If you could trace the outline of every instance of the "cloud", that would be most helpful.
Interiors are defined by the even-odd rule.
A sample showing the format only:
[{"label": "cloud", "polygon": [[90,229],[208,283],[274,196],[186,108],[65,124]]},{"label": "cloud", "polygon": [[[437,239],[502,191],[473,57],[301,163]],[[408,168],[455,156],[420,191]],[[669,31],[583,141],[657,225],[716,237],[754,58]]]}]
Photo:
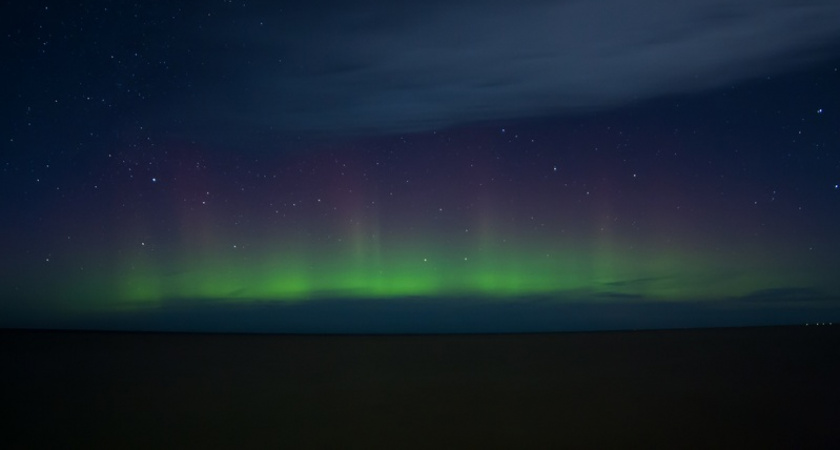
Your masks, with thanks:
[{"label": "cloud", "polygon": [[[275,130],[321,132],[394,132],[426,130],[474,122],[608,109],[641,99],[713,88],[800,67],[836,55],[840,26],[840,3],[834,0],[730,0],[556,1],[532,0],[521,2],[370,2],[330,9],[316,4],[309,10],[286,11],[273,19],[246,17],[200,38],[235,44],[242,53],[229,89],[208,91],[204,110],[213,111],[214,119]],[[269,24],[263,27],[243,26],[258,19]]]},{"label": "cloud", "polygon": [[648,277],[627,279],[603,283],[605,286],[615,288],[645,288],[650,286],[655,283],[670,281],[675,279],[677,277],[671,276],[659,276],[657,277]]},{"label": "cloud", "polygon": [[825,293],[813,288],[804,288],[791,287],[787,288],[774,288],[759,290],[738,298],[743,301],[768,303],[783,302],[814,301],[836,301],[836,299]]}]

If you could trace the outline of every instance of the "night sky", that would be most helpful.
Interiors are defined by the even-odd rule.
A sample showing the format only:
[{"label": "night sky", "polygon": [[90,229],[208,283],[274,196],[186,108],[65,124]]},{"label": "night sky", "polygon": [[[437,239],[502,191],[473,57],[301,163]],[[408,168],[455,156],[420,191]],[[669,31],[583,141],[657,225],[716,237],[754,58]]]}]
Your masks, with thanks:
[{"label": "night sky", "polygon": [[834,0],[546,1],[360,1],[240,2],[215,0],[204,2],[4,2],[2,19],[4,63],[0,131],[0,327],[286,332],[506,332],[792,324],[840,321],[840,3]]}]

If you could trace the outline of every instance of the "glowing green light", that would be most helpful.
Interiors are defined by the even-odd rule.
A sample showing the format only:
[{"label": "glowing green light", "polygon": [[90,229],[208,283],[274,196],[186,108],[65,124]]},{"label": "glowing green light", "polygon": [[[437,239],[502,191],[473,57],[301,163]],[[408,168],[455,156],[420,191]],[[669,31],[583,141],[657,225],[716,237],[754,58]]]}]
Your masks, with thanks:
[{"label": "glowing green light", "polygon": [[[529,296],[578,301],[619,301],[630,299],[658,301],[717,300],[747,295],[759,290],[800,286],[831,290],[825,281],[833,279],[816,266],[792,271],[784,258],[761,257],[761,249],[749,249],[723,257],[714,251],[638,240],[631,242],[614,239],[550,239],[538,236],[528,239],[475,233],[473,238],[447,240],[443,237],[392,236],[386,239],[376,235],[357,233],[352,238],[329,241],[276,241],[256,250],[207,245],[149,252],[146,248],[114,253],[119,257],[88,256],[100,264],[81,273],[68,265],[62,277],[51,279],[51,292],[43,295],[64,300],[65,304],[80,311],[163,307],[170,301],[295,302],[316,299],[397,299],[410,297],[447,298],[466,297],[513,302]],[[797,255],[788,260],[806,261]]]},{"label": "glowing green light", "polygon": [[[374,253],[366,253],[357,247],[348,249],[323,248],[310,252],[266,252],[243,258],[229,254],[204,255],[200,258],[181,258],[179,264],[160,266],[141,260],[125,265],[113,275],[116,287],[113,292],[98,292],[114,304],[154,305],[170,299],[211,299],[233,301],[267,300],[294,301],[318,298],[396,298],[416,296],[476,296],[500,299],[576,291],[638,296],[648,299],[677,300],[743,295],[760,285],[772,284],[773,273],[720,279],[721,267],[707,257],[672,251],[626,251],[594,252],[589,249],[546,245],[541,247],[450,249],[420,244],[378,248]],[[719,280],[712,284],[703,280]]]}]

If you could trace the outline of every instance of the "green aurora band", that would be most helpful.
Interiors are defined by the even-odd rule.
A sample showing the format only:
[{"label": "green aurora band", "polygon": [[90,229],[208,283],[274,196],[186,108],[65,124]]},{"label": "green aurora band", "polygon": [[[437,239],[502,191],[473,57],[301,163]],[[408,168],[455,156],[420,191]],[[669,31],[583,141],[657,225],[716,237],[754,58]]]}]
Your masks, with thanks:
[{"label": "green aurora band", "polygon": [[75,275],[53,284],[51,297],[63,299],[64,311],[161,308],[171,301],[293,302],[317,299],[380,299],[393,302],[403,298],[479,298],[494,301],[514,301],[532,296],[564,301],[667,301],[726,300],[764,290],[801,286],[826,292],[834,288],[824,285],[827,278],[816,266],[791,270],[777,258],[762,257],[758,249],[735,254],[671,246],[617,244],[614,238],[519,242],[493,238],[452,240],[392,238],[359,235],[332,245],[313,245],[300,240],[263,245],[260,250],[233,248],[174,253],[143,248],[124,258],[80,271],[64,270]]},{"label": "green aurora band", "polygon": [[[573,189],[557,182],[528,178],[504,188],[485,183],[487,175],[458,175],[416,181],[422,188],[408,188],[403,181],[375,184],[351,170],[322,161],[311,164],[319,170],[282,178],[284,185],[259,185],[246,193],[218,183],[226,177],[186,175],[159,193],[114,192],[112,202],[91,203],[87,214],[59,209],[48,222],[55,226],[36,244],[42,254],[30,249],[37,243],[23,241],[3,268],[7,276],[0,280],[0,295],[13,300],[6,305],[64,315],[161,309],[180,304],[194,308],[213,303],[247,304],[272,302],[285,305],[314,300],[372,300],[396,303],[408,298],[444,300],[468,299],[495,302],[516,302],[531,298],[560,302],[723,302],[769,294],[772,300],[840,298],[840,283],[835,272],[840,252],[834,231],[810,225],[798,215],[778,222],[763,216],[761,208],[742,209],[737,196],[722,198],[707,185],[692,185],[693,195],[684,185],[666,178],[623,190],[607,185]],[[406,173],[411,162],[394,163],[388,174]],[[296,205],[298,193],[307,193],[305,206]],[[123,204],[124,195],[141,200]],[[603,175],[604,183],[621,177]],[[692,208],[678,209],[679,204],[693,204]]]}]

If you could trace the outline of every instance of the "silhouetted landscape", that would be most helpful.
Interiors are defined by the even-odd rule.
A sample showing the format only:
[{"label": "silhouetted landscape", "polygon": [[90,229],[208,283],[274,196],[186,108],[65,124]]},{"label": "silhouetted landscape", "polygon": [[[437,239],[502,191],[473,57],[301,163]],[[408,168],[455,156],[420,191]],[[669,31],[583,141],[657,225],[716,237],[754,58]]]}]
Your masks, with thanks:
[{"label": "silhouetted landscape", "polygon": [[840,385],[840,326],[806,326],[579,333],[484,335],[278,335],[145,333],[5,330],[0,335],[6,363],[2,379],[8,448],[551,448],[567,447],[614,448],[829,448],[840,443]]}]

